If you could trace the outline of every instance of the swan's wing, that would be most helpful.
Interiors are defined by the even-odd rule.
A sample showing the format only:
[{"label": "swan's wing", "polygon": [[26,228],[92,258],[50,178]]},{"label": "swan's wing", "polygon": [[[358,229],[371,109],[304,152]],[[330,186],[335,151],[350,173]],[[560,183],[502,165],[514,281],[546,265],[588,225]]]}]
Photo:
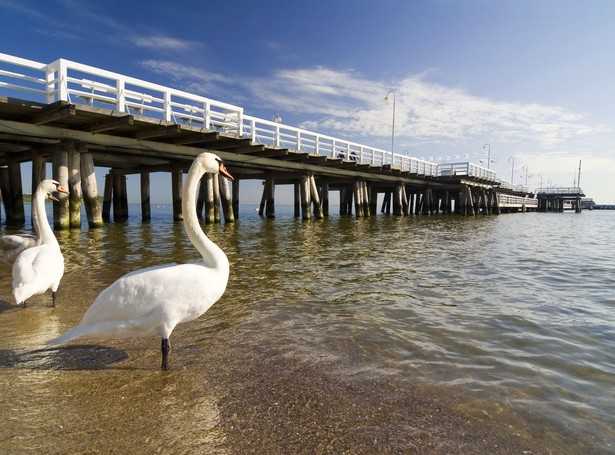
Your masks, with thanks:
[{"label": "swan's wing", "polygon": [[226,286],[226,280],[222,281],[215,272],[201,264],[172,264],[144,269],[127,274],[102,291],[84,315],[80,325],[94,324],[103,321],[147,321],[147,324],[172,325],[198,317],[222,295]]},{"label": "swan's wing", "polygon": [[64,265],[63,257],[58,247],[47,245],[40,245],[25,250],[18,255],[13,266],[13,287],[25,285],[42,280],[52,282],[63,275]]},{"label": "swan's wing", "polygon": [[29,235],[16,235],[5,235],[0,237],[0,250],[6,250],[23,249],[31,247],[36,245],[37,237]]}]

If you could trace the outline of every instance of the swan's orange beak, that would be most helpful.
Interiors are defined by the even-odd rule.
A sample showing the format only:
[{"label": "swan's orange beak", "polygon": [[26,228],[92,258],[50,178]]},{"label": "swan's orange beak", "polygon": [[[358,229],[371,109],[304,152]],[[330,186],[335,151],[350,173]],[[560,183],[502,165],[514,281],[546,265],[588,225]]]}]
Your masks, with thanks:
[{"label": "swan's orange beak", "polygon": [[234,180],[234,178],[228,171],[225,166],[223,162],[219,162],[219,173],[221,174],[230,180]]},{"label": "swan's orange beak", "polygon": [[[57,185],[56,187],[56,191],[61,193],[68,194],[66,195],[70,194],[68,190],[66,189],[61,185]],[[49,194],[48,197],[48,198],[57,202],[59,202],[59,198],[58,200],[53,194]]]},{"label": "swan's orange beak", "polygon": [[66,194],[70,194],[68,190],[61,185],[57,185],[56,190],[58,192]]}]

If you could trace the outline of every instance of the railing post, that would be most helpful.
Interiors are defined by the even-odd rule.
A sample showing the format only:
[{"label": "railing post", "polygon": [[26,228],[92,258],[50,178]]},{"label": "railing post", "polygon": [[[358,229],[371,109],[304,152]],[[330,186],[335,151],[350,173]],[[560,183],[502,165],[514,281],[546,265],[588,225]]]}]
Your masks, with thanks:
[{"label": "railing post", "polygon": [[116,88],[117,92],[116,99],[116,107],[119,112],[125,112],[126,108],[125,87],[125,83],[123,78],[119,78],[116,82]]},{"label": "railing post", "polygon": [[164,95],[164,118],[165,120],[170,122],[171,121],[173,112],[172,113],[171,97],[171,93],[165,90]]}]

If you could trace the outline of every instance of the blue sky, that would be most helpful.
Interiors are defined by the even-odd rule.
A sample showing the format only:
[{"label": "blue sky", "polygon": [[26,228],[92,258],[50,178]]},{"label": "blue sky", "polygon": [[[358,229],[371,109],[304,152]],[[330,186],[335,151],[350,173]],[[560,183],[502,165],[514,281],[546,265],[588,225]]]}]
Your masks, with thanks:
[{"label": "blue sky", "polygon": [[[237,1],[128,2],[92,0],[0,0],[0,52],[45,63],[64,58],[242,106],[248,115],[269,119],[279,112],[283,123],[390,150],[392,107],[382,102],[389,89],[396,90],[395,152],[440,161],[467,154],[477,164],[486,143],[490,145],[493,168],[499,177],[510,181],[514,156],[514,184],[540,185],[574,186],[581,160],[581,188],[598,202],[615,204],[615,92],[612,81],[615,70],[615,0],[407,0]],[[166,198],[152,190],[152,198]]]}]

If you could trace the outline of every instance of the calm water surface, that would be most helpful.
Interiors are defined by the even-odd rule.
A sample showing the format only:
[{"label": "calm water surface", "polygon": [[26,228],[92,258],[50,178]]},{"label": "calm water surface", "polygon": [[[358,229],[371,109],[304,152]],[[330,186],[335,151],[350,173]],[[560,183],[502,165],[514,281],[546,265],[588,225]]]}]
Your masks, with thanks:
[{"label": "calm water surface", "polygon": [[[518,214],[484,217],[430,216],[357,219],[334,216],[322,222],[302,222],[279,210],[277,220],[258,219],[253,208],[242,208],[236,225],[205,226],[206,233],[228,253],[232,272],[226,295],[200,319],[177,328],[173,335],[172,372],[159,372],[159,340],[85,340],[57,349],[45,349],[42,343],[76,324],[99,292],[126,271],[154,264],[197,259],[181,225],[171,223],[169,206],[155,209],[153,223],[141,225],[136,214],[130,222],[92,231],[57,233],[67,263],[56,309],[48,306],[50,295],[34,297],[26,309],[14,307],[8,274],[4,273],[0,284],[0,402],[4,417],[0,430],[0,453],[158,453],[574,453],[611,453],[615,451],[615,251],[612,247],[615,211],[552,214]],[[476,428],[492,428],[499,439],[476,433]],[[422,407],[413,412],[409,399],[418,395]],[[443,423],[447,419],[457,421],[459,434]]]}]

